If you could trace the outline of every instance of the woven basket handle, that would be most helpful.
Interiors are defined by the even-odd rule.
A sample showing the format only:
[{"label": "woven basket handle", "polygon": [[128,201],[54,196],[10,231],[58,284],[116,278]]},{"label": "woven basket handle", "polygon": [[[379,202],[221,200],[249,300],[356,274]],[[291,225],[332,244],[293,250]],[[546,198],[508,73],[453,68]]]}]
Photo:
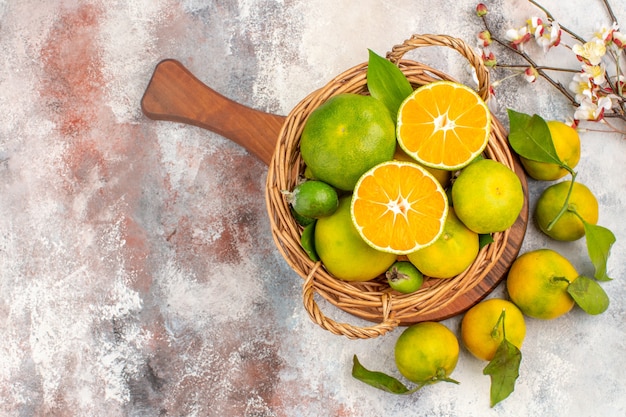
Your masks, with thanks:
[{"label": "woven basket handle", "polygon": [[314,277],[321,263],[317,262],[308,275],[303,286],[303,303],[311,319],[321,327],[336,335],[342,335],[352,339],[368,339],[380,336],[398,327],[400,321],[395,319],[391,313],[392,297],[386,293],[382,293],[383,321],[372,326],[360,327],[351,325],[347,323],[339,323],[325,316],[320,309],[314,298],[316,290]]},{"label": "woven basket handle", "polygon": [[487,70],[482,59],[470,46],[460,39],[445,35],[440,35],[424,34],[422,35],[413,35],[401,44],[393,47],[391,51],[387,53],[387,58],[397,64],[407,52],[419,48],[431,46],[443,46],[451,48],[455,50],[468,60],[471,66],[475,69],[478,82],[478,93],[485,102],[489,97],[490,80],[488,68]]}]

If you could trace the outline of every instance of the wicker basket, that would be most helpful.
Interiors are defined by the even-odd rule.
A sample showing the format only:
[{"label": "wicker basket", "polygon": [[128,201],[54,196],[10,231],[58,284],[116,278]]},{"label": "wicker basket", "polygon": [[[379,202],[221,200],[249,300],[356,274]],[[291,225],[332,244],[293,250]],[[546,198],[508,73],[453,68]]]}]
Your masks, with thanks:
[{"label": "wicker basket", "polygon": [[[312,111],[331,97],[343,93],[367,94],[366,79],[367,63],[363,63],[348,70],[334,78],[324,87],[312,93],[299,103],[287,117],[279,136],[274,155],[267,174],[266,201],[275,243],[289,265],[304,279],[303,296],[304,305],[312,320],[332,333],[353,338],[370,338],[379,336],[401,325],[407,325],[423,321],[450,305],[481,282],[502,255],[507,243],[509,231],[494,234],[492,243],[481,249],[475,262],[464,273],[447,280],[427,279],[421,289],[411,294],[401,294],[391,290],[383,276],[369,282],[345,282],[330,275],[319,262],[313,262],[301,247],[300,240],[302,229],[295,221],[281,190],[292,189],[304,172],[304,165],[299,152],[299,141],[306,119]],[[402,44],[395,46],[386,57],[397,64],[415,88],[439,79],[454,81],[451,77],[437,70],[414,61],[402,59],[405,53],[414,49],[430,46],[444,46],[457,50],[475,69],[479,83],[478,94],[486,101],[489,93],[489,74],[481,59],[469,46],[459,39],[441,35],[414,35]],[[513,158],[508,147],[505,130],[494,116],[491,136],[485,152],[486,156],[513,168]],[[342,310],[376,324],[362,327],[337,322],[325,316],[314,299],[316,293]]]}]

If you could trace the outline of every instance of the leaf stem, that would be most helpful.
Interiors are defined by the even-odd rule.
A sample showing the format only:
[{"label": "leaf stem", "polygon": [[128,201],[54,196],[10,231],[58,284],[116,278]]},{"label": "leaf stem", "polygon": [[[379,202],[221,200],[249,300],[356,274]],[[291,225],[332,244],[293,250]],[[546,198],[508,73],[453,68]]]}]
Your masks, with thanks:
[{"label": "leaf stem", "polygon": [[572,170],[571,168],[564,164],[563,163],[562,167],[568,170],[572,176],[569,189],[562,207],[558,214],[555,217],[548,225],[546,229],[549,231],[553,228],[555,224],[561,217],[565,212],[569,210],[569,202],[573,189],[577,173]]},{"label": "leaf stem", "polygon": [[556,277],[552,277],[551,280],[554,281],[561,281],[569,283],[567,284],[572,284],[570,283],[572,282],[565,277],[558,276]]},{"label": "leaf stem", "polygon": [[502,323],[502,339],[506,339],[506,331],[504,323],[505,320],[506,310],[503,308],[501,313],[495,325],[492,330],[491,335],[494,339],[498,336],[499,332],[500,323]]},{"label": "leaf stem", "polygon": [[440,381],[452,383],[459,385],[460,385],[460,382],[454,379],[447,377],[445,377],[438,380]]}]

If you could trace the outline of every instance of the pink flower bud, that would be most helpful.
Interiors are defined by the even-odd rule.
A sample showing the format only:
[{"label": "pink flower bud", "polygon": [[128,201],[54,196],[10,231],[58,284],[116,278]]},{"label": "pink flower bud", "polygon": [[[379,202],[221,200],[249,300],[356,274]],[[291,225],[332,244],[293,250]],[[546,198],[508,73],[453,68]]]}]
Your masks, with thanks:
[{"label": "pink flower bud", "polygon": [[479,42],[482,47],[486,47],[490,45],[492,42],[492,38],[490,32],[487,30],[482,30],[484,31],[479,32],[478,37]]},{"label": "pink flower bud", "polygon": [[615,45],[620,48],[626,48],[626,34],[616,31],[612,33],[612,40]]},{"label": "pink flower bud", "polygon": [[532,66],[527,68],[524,72],[524,76],[527,82],[532,83],[534,83],[539,75],[537,70],[533,67]]},{"label": "pink flower bud", "polygon": [[497,65],[497,61],[493,52],[489,52],[488,56],[483,50],[481,57],[485,66],[490,67],[494,67]]},{"label": "pink flower bud", "polygon": [[479,3],[476,8],[476,13],[478,17],[482,17],[486,15],[488,12],[487,6],[484,4],[483,3]]}]

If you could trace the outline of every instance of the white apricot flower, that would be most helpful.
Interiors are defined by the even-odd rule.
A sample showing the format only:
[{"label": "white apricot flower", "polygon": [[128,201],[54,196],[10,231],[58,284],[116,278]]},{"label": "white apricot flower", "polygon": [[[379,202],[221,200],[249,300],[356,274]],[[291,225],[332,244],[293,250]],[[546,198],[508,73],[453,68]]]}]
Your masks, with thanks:
[{"label": "white apricot flower", "polygon": [[593,38],[601,41],[605,43],[611,40],[613,33],[619,28],[617,23],[613,23],[613,24],[609,26],[603,23],[599,24],[593,34]]},{"label": "white apricot flower", "polygon": [[518,29],[511,29],[507,30],[505,34],[505,38],[510,42],[511,46],[516,49],[523,50],[523,44],[529,40],[532,35],[528,31],[528,26],[524,26]]},{"label": "white apricot flower", "polygon": [[544,27],[542,19],[538,17],[534,16],[527,20],[527,23],[529,30],[535,38],[542,36],[544,29]]},{"label": "white apricot flower", "polygon": [[612,108],[612,102],[610,98],[606,97],[600,97],[597,101],[587,98],[582,101],[580,105],[576,110],[574,114],[574,118],[578,120],[587,120],[596,121],[601,120],[604,116],[604,112]]},{"label": "white apricot flower", "polygon": [[578,59],[590,65],[598,65],[606,53],[606,48],[605,44],[601,41],[596,39],[597,40],[590,41],[583,44],[576,44],[572,47],[572,51],[576,54]]},{"label": "white apricot flower", "polygon": [[561,40],[561,34],[562,32],[559,24],[554,20],[550,26],[544,26],[544,29],[539,37],[535,36],[537,44],[543,48],[544,52],[547,52],[551,47],[559,45]]},{"label": "white apricot flower", "polygon": [[599,65],[589,65],[583,64],[582,67],[584,73],[597,85],[603,84],[606,80],[605,76],[606,70],[604,64],[600,63]]},{"label": "white apricot flower", "polygon": [[569,89],[575,94],[575,99],[577,103],[582,103],[583,100],[587,99],[591,99],[593,95],[592,89],[592,85],[588,75],[584,73],[578,73],[573,76],[572,80],[569,85]]}]

